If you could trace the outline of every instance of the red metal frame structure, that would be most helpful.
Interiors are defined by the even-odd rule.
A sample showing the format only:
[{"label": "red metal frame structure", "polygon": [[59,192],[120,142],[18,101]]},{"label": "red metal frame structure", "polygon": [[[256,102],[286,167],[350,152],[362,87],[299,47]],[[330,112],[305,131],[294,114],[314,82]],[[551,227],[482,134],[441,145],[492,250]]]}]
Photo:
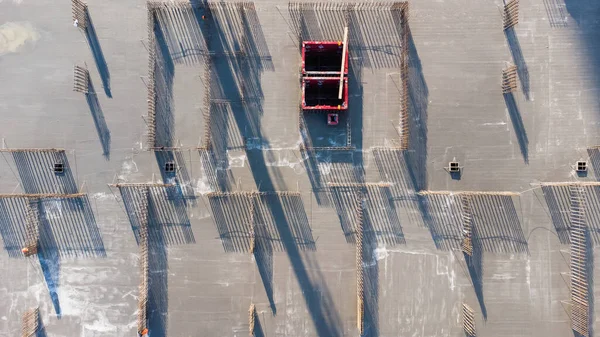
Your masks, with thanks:
[{"label": "red metal frame structure", "polygon": [[[348,53],[343,41],[302,41],[302,67],[301,71],[302,75],[302,100],[301,105],[303,110],[348,110]],[[342,85],[341,91],[339,86]],[[341,98],[339,96],[341,92]]]},{"label": "red metal frame structure", "polygon": [[[302,76],[309,76],[319,77],[326,76],[335,76],[339,77],[342,60],[341,55],[343,51],[343,41],[302,41]],[[346,53],[345,58],[344,75],[348,75],[348,53]],[[339,59],[337,56],[339,53]]]},{"label": "red metal frame structure", "polygon": [[307,110],[348,110],[348,79],[344,77],[344,85],[342,99],[339,101],[337,96],[339,85],[339,77],[304,77],[302,81],[302,109]]}]

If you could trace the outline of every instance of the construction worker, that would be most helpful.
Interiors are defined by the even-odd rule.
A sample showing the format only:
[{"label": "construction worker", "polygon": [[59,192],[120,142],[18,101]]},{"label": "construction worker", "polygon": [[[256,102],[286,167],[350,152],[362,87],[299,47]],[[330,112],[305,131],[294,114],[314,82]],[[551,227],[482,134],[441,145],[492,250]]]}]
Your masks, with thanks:
[{"label": "construction worker", "polygon": [[24,247],[23,249],[22,247],[22,251],[24,255],[27,255],[29,253],[29,249],[28,247]]},{"label": "construction worker", "polygon": [[146,337],[148,336],[148,332],[149,332],[147,328],[144,328],[143,330],[139,332],[140,337]]}]

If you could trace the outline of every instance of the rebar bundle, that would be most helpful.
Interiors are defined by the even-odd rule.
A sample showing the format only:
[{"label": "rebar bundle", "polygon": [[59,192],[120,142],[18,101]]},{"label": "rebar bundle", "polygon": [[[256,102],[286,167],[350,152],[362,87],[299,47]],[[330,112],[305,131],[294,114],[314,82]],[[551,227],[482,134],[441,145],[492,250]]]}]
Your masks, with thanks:
[{"label": "rebar bundle", "polygon": [[300,192],[292,191],[237,191],[235,192],[210,192],[206,194],[209,198],[212,197],[224,197],[239,196],[243,196],[253,198],[260,196],[272,195],[283,196],[300,196]]},{"label": "rebar bundle", "polygon": [[84,2],[80,0],[72,0],[72,13],[73,21],[76,22],[76,26],[82,30],[86,30],[87,28],[87,4]]},{"label": "rebar bundle", "polygon": [[502,196],[519,196],[520,194],[516,192],[500,191],[432,191],[426,190],[428,191],[420,191],[416,193],[419,195],[459,195],[482,196],[487,195]]},{"label": "rebar bundle", "polygon": [[211,139],[212,135],[211,126],[212,122],[211,121],[211,76],[212,58],[208,55],[203,56],[204,64],[204,72],[203,76],[204,88],[203,111],[204,123],[204,132],[203,139],[201,143],[201,148],[207,150],[211,147]]},{"label": "rebar bundle", "polygon": [[110,187],[115,187],[119,188],[124,187],[136,187],[140,188],[161,187],[171,187],[175,186],[174,184],[154,183],[117,183],[115,184],[109,184]]},{"label": "rebar bundle", "polygon": [[1,150],[0,148],[0,152],[50,152],[65,152],[65,150],[60,148],[2,148]]},{"label": "rebar bundle", "polygon": [[86,68],[79,66],[75,65],[74,68],[74,80],[73,91],[74,91],[87,94],[89,93],[89,72]]},{"label": "rebar bundle", "polygon": [[60,199],[75,198],[79,198],[87,195],[84,193],[62,194],[48,193],[43,194],[0,194],[0,198],[15,198],[38,199]]},{"label": "rebar bundle", "polygon": [[30,309],[23,313],[22,318],[22,332],[21,337],[31,337],[36,336],[39,329],[39,308]]},{"label": "rebar bundle", "polygon": [[388,2],[360,2],[356,3],[352,2],[339,3],[321,2],[310,2],[306,3],[300,2],[289,2],[288,8],[301,11],[305,10],[326,11],[333,11],[348,10],[349,7],[353,10],[362,11],[390,10],[397,9],[407,2],[396,2],[392,3]]},{"label": "rebar bundle", "polygon": [[473,309],[468,306],[467,304],[463,303],[462,307],[463,319],[463,329],[466,335],[470,337],[472,337],[476,336],[476,331],[475,324],[474,313]]},{"label": "rebar bundle", "polygon": [[364,277],[363,254],[364,232],[363,223],[364,225],[363,217],[362,194],[359,190],[356,193],[356,201],[355,208],[357,220],[356,237],[356,256],[357,290],[357,326],[359,330],[359,334],[362,336],[364,329]]},{"label": "rebar bundle", "polygon": [[30,256],[36,254],[38,250],[39,234],[39,215],[38,211],[39,207],[39,199],[35,198],[28,198],[26,204],[26,240],[25,247],[23,250],[24,256]]},{"label": "rebar bundle", "polygon": [[145,334],[143,332],[147,330],[147,309],[148,295],[149,273],[148,250],[148,215],[149,187],[142,187],[140,191],[142,195],[142,202],[138,206],[136,210],[140,226],[139,231],[140,259],[140,267],[141,279],[139,288],[138,309],[138,331],[141,335]]},{"label": "rebar bundle", "polygon": [[504,69],[503,68],[502,77],[502,88],[503,94],[505,94],[510,93],[515,91],[517,87],[517,69],[516,65],[510,65],[510,66]]},{"label": "rebar bundle", "polygon": [[472,230],[473,222],[472,224],[473,217],[471,203],[471,195],[464,194],[460,196],[461,200],[462,209],[463,227],[463,238],[461,246],[462,251],[467,255],[472,256],[473,251],[472,236]]},{"label": "rebar bundle", "polygon": [[586,228],[585,217],[585,191],[584,187],[576,185],[569,186],[570,198],[570,218],[571,224],[570,235],[571,247],[570,245],[571,265],[571,319],[572,329],[583,336],[588,336],[589,318],[588,291],[588,278],[586,265],[587,259]]},{"label": "rebar bundle", "polygon": [[362,188],[375,187],[384,188],[392,186],[393,185],[389,182],[385,182],[367,183],[369,182],[363,183],[344,183],[328,182],[328,186],[331,187],[339,187],[358,188]]},{"label": "rebar bundle", "polygon": [[348,146],[328,147],[317,147],[307,146],[304,144],[300,144],[300,149],[310,150],[315,151],[354,151],[356,148],[353,146]]},{"label": "rebar bundle", "polygon": [[514,26],[518,23],[519,9],[519,0],[510,0],[505,3],[503,11],[503,26],[505,30]]},{"label": "rebar bundle", "polygon": [[249,316],[249,334],[250,336],[254,336],[255,323],[256,315],[256,309],[254,304],[251,304],[248,312]]},{"label": "rebar bundle", "polygon": [[255,218],[256,214],[255,197],[251,195],[250,204],[250,213],[249,226],[250,246],[249,251],[252,255],[254,253],[255,249],[256,241],[255,243],[256,238],[255,229]]},{"label": "rebar bundle", "polygon": [[400,138],[400,148],[403,150],[408,150],[409,146],[409,138],[410,134],[409,125],[410,122],[408,104],[409,106],[408,79],[409,75],[408,70],[409,59],[408,52],[408,36],[409,32],[408,17],[408,11],[409,7],[407,2],[401,2],[392,4],[392,10],[399,11],[400,13],[402,41],[400,62],[401,72],[401,79],[402,93],[400,111],[400,129],[401,133]]},{"label": "rebar bundle", "polygon": [[155,23],[155,8],[153,7],[151,2],[148,2],[147,18],[148,48],[149,55],[148,64],[148,71],[149,71],[147,87],[147,103],[148,107],[147,118],[147,124],[148,132],[147,139],[148,147],[156,147],[156,140],[156,84],[155,80],[156,72],[156,45],[154,29]]}]

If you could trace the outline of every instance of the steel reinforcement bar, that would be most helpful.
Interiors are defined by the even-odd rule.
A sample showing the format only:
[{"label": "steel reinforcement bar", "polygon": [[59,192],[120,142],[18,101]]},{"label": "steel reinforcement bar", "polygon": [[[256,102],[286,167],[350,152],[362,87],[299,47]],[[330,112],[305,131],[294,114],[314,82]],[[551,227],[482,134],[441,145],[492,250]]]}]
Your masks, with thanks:
[{"label": "steel reinforcement bar", "polygon": [[502,75],[502,90],[503,94],[507,94],[515,91],[517,87],[517,69],[516,65],[511,65],[509,66],[503,70]]},{"label": "steel reinforcement bar", "polygon": [[148,208],[149,188],[145,187],[141,188],[142,198],[142,203],[136,206],[136,211],[140,226],[139,230],[140,262],[140,281],[138,303],[138,318],[137,316],[138,333],[143,336],[147,334],[148,325],[147,314],[149,275],[148,236]]},{"label": "steel reinforcement bar", "polygon": [[32,337],[37,336],[39,328],[39,319],[40,321],[39,312],[39,308],[30,309],[23,313],[22,317],[21,326],[21,337]]},{"label": "steel reinforcement bar", "polygon": [[255,197],[268,195],[289,196],[301,196],[300,192],[292,191],[239,191],[235,192],[210,192],[205,195],[208,197],[223,197],[238,196]]},{"label": "steel reinforcement bar", "polygon": [[514,26],[518,24],[519,8],[519,0],[510,0],[504,5],[503,12],[503,27],[505,30]]},{"label": "steel reinforcement bar", "polygon": [[2,148],[1,150],[0,148],[0,152],[65,152],[65,149],[59,148]]},{"label": "steel reinforcement bar", "polygon": [[521,194],[516,192],[502,191],[420,191],[416,193],[423,196],[430,195],[464,195],[477,196],[481,195],[481,196],[485,195],[506,196],[518,196]]},{"label": "steel reinforcement bar", "polygon": [[147,108],[147,118],[146,122],[148,131],[147,138],[148,147],[152,148],[156,146],[156,84],[155,80],[156,72],[156,45],[154,29],[156,17],[155,16],[155,8],[152,2],[147,2],[147,32],[148,36],[147,38],[149,58],[148,59]]},{"label": "steel reinforcement bar", "polygon": [[463,329],[465,333],[468,337],[472,337],[476,336],[476,330],[474,312],[472,308],[465,303],[464,302],[462,306],[463,320]]},{"label": "steel reinforcement bar", "polygon": [[357,218],[356,239],[356,271],[357,311],[357,327],[359,330],[359,334],[362,336],[364,332],[364,270],[363,261],[364,225],[363,217],[362,196],[362,192],[358,191],[356,193],[356,200],[355,209]]},{"label": "steel reinforcement bar", "polygon": [[73,21],[77,23],[76,27],[81,28],[79,29],[86,30],[87,28],[87,4],[84,2],[80,0],[72,0],[72,15]]},{"label": "steel reinforcement bar", "polygon": [[39,210],[39,199],[33,198],[28,198],[26,204],[26,241],[25,246],[22,250],[25,256],[31,256],[37,253],[38,249],[39,237],[39,224],[40,222],[38,208]]}]

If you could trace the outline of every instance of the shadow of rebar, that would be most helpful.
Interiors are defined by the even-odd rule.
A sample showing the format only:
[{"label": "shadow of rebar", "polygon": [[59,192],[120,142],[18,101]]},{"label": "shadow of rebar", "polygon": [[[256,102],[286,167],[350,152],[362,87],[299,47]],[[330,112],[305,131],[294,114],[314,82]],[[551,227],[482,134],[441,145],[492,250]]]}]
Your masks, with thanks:
[{"label": "shadow of rebar", "polygon": [[92,53],[96,64],[97,69],[101,78],[104,90],[107,97],[112,98],[110,83],[110,74],[102,49],[100,43],[96,34],[95,28],[90,14],[86,8],[86,15],[87,25],[85,30],[85,34]]},{"label": "shadow of rebar", "polygon": [[513,197],[509,196],[491,195],[484,196],[472,196],[471,201],[474,218],[472,226],[477,227],[477,238],[483,250],[487,252],[502,253],[522,253],[529,254],[528,246],[514,202]]},{"label": "shadow of rebar", "polygon": [[273,286],[273,249],[272,244],[269,240],[270,234],[265,226],[261,224],[260,215],[257,219],[259,225],[255,227],[256,245],[254,251],[254,255],[259,273],[270,305],[271,311],[273,316],[277,315],[277,310],[274,297]]},{"label": "shadow of rebar", "polygon": [[[270,57],[264,55],[267,51],[259,44],[264,40],[252,2],[241,6],[224,3],[212,3],[208,7],[199,2],[199,7],[193,10],[209,53],[220,57],[211,57],[211,69],[216,80],[212,81],[211,92],[213,98],[217,98],[228,105],[232,110],[233,119],[238,131],[248,143],[259,144],[246,151],[255,182],[264,191],[275,191],[261,150],[270,146],[262,136],[259,122],[262,115],[262,103],[263,97],[260,80],[260,73],[269,67],[262,62],[269,62]],[[319,336],[340,336],[340,322],[328,292],[324,287],[318,266],[313,265],[317,261],[312,261],[301,254],[294,232],[292,222],[286,210],[286,204],[278,198],[274,198],[264,206],[276,227],[280,240],[279,244],[287,254],[301,289],[313,322]],[[260,57],[251,54],[260,49]],[[217,158],[224,158],[224,154],[216,154]],[[237,56],[241,50],[246,57]]]},{"label": "shadow of rebar", "polygon": [[[40,152],[13,152],[12,154],[17,171],[24,192],[28,194],[50,193],[67,194],[77,193],[78,189],[66,153],[63,151],[53,152],[55,151],[44,151]],[[57,162],[63,164],[63,173],[54,173],[54,166]]]},{"label": "shadow of rebar", "polygon": [[470,255],[463,253],[469,274],[480,308],[484,320],[487,321],[487,311],[484,298],[483,289],[483,250],[478,235],[478,230],[473,226],[472,237],[472,243],[473,247],[472,254]]},{"label": "shadow of rebar", "polygon": [[[176,187],[149,187],[149,204],[152,208],[153,222],[160,230],[161,234],[157,238],[168,245],[189,244],[195,243],[195,239],[192,230],[185,203],[182,198],[170,198],[169,196],[176,193],[167,191],[170,189],[176,189]],[[130,224],[136,240],[139,245],[140,225],[136,210],[145,202],[144,197],[138,187],[120,187],[120,192],[129,220]],[[150,239],[154,239],[152,236],[156,231],[149,232]]]},{"label": "shadow of rebar", "polygon": [[593,170],[595,179],[599,181],[600,181],[600,148],[588,148],[587,151],[590,163]]},{"label": "shadow of rebar", "polygon": [[569,244],[570,242],[569,231],[570,227],[569,210],[570,200],[568,186],[542,186],[541,188],[546,203],[548,207],[550,217],[555,230],[561,244]]},{"label": "shadow of rebar", "polygon": [[436,248],[442,250],[446,250],[459,249],[463,236],[460,197],[456,196],[434,195],[418,196],[423,206],[423,211],[427,218],[426,225],[430,233]]},{"label": "shadow of rebar", "polygon": [[60,270],[61,260],[54,235],[47,220],[42,219],[40,222],[39,235],[38,259],[44,277],[51,301],[55,310],[57,317],[61,319],[62,313],[58,293],[60,278]]},{"label": "shadow of rebar", "polygon": [[563,1],[559,0],[543,0],[544,4],[550,25],[552,28],[556,28],[567,27],[567,12]]},{"label": "shadow of rebar", "polygon": [[511,27],[504,30],[504,31],[508,44],[514,63],[517,67],[517,72],[521,85],[522,91],[525,96],[526,100],[530,100],[530,81],[528,68],[524,57],[522,51],[519,40],[517,36],[515,31],[515,27]]},{"label": "shadow of rebar", "polygon": [[[44,246],[47,250],[54,251],[63,256],[80,257],[106,257],[102,238],[87,196],[78,198],[60,199],[47,199],[39,202],[40,228],[40,233],[44,233],[50,239],[43,242]],[[23,257],[21,249],[26,246],[26,235],[25,231],[27,198],[2,198],[0,202],[0,232],[2,236],[5,248],[10,258],[19,258]]]},{"label": "shadow of rebar", "polygon": [[[408,107],[409,139],[408,150],[404,154],[409,176],[415,191],[418,191],[427,189],[427,143],[428,145],[427,131],[429,92],[425,79],[422,65],[412,34],[408,25],[406,25],[407,29],[408,41]],[[402,18],[399,13],[394,16],[397,26],[402,25]]]},{"label": "shadow of rebar", "polygon": [[147,310],[148,328],[152,335],[157,336],[167,336],[168,310],[168,258],[167,241],[164,237],[164,225],[160,221],[160,216],[158,211],[161,207],[155,204],[152,199],[149,199],[148,212],[148,233],[149,237],[148,244],[148,282],[149,280]]},{"label": "shadow of rebar", "polygon": [[87,103],[91,114],[93,118],[96,129],[103,150],[103,154],[107,160],[110,159],[110,152],[111,138],[110,131],[106,123],[105,117],[100,104],[91,79],[88,79],[88,93],[85,94]]},{"label": "shadow of rebar", "polygon": [[379,337],[379,266],[375,250],[378,246],[377,241],[377,236],[373,227],[373,222],[365,218],[363,225],[364,235],[363,258],[364,280],[364,315],[363,319],[364,329],[362,336],[369,337]]},{"label": "shadow of rebar", "polygon": [[528,147],[529,143],[526,130],[522,119],[520,111],[513,94],[511,93],[503,94],[504,98],[515,132],[524,161],[527,165],[529,163],[528,152]]},{"label": "shadow of rebar", "polygon": [[[569,216],[570,212],[570,197],[569,186],[543,186],[541,187],[551,220],[561,244],[570,244],[570,239],[569,232],[571,228],[571,221]],[[600,245],[600,186],[585,186],[585,217],[588,228],[588,233],[594,245]]]},{"label": "shadow of rebar", "polygon": [[173,84],[175,72],[174,62],[168,49],[162,26],[155,20],[154,31],[156,43],[154,44],[156,57],[155,68],[155,80],[154,82],[156,95],[155,110],[155,147],[171,147],[175,146],[174,134],[173,93]]},{"label": "shadow of rebar", "polygon": [[35,337],[47,337],[45,326],[41,318],[38,314],[38,329],[35,334]]}]

